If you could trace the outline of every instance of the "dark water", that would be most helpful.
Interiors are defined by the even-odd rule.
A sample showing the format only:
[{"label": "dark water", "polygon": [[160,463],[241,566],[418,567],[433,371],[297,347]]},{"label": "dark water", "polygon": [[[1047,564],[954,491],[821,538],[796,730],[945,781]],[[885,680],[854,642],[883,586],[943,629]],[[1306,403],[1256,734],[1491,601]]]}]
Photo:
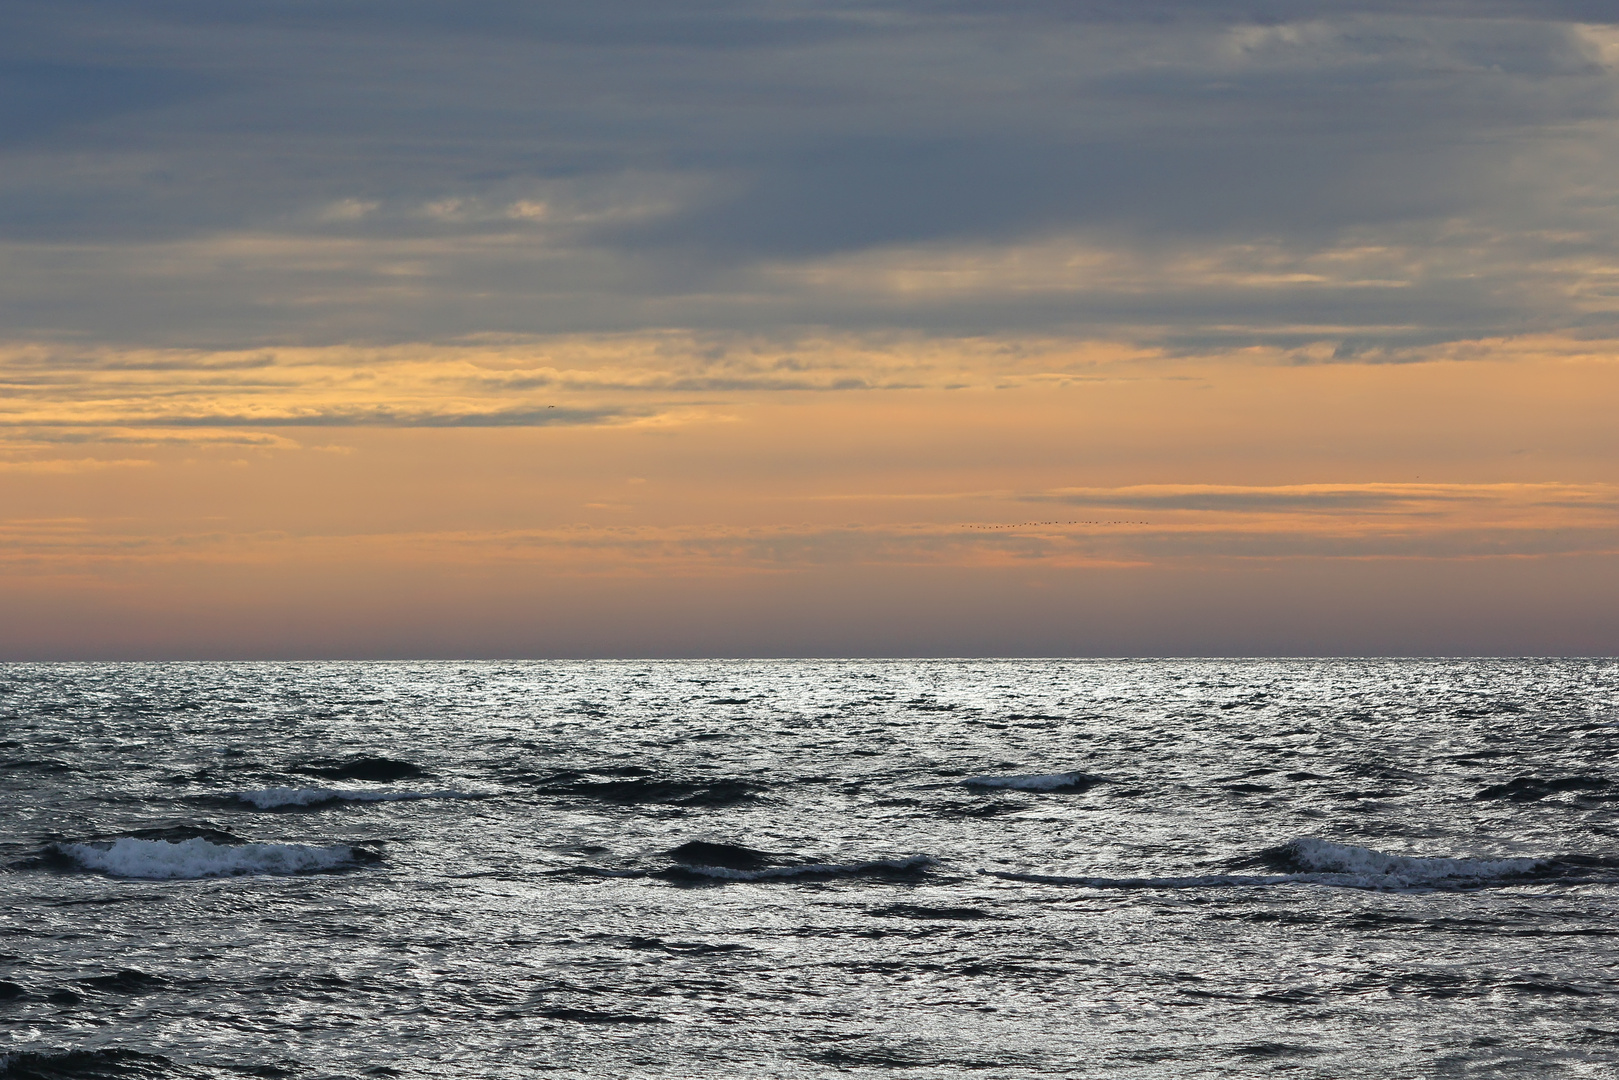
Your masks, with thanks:
[{"label": "dark water", "polygon": [[117,665],[9,665],[0,675],[0,1076],[579,1076],[1610,1077],[1619,1074],[1619,663],[1604,661],[861,662]]}]

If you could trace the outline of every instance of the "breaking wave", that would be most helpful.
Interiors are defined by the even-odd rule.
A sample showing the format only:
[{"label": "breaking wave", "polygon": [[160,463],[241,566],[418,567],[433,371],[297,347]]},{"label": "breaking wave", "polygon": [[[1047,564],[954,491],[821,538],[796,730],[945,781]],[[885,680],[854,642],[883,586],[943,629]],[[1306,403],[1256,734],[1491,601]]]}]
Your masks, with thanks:
[{"label": "breaking wave", "polygon": [[48,845],[37,864],[87,871],[117,878],[152,880],[180,880],[251,875],[289,875],[332,872],[379,861],[381,856],[372,848],[345,844],[317,846],[236,842],[218,843],[197,835],[183,840],[151,839],[127,836],[114,839],[77,842],[58,842]]},{"label": "breaking wave", "polygon": [[1527,857],[1496,859],[1391,855],[1368,848],[1305,837],[1294,840],[1262,853],[1260,858],[1278,869],[1309,873],[1327,873],[1416,883],[1451,881],[1478,881],[1527,876],[1546,867],[1553,860]]},{"label": "breaking wave", "polygon": [[1271,848],[1239,864],[1236,869],[1263,868],[1277,871],[1269,874],[1229,873],[1183,876],[1137,877],[1098,877],[981,871],[989,876],[1024,882],[1071,885],[1100,889],[1185,889],[1281,885],[1299,883],[1373,890],[1467,890],[1562,876],[1580,876],[1600,864],[1592,860],[1545,858],[1516,858],[1494,859],[1391,855],[1368,848],[1306,837]]}]

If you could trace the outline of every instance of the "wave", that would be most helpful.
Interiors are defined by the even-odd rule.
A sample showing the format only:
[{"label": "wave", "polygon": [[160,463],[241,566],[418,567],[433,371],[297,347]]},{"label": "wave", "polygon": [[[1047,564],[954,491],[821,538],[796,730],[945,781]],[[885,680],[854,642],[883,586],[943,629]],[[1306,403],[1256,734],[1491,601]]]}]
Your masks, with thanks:
[{"label": "wave", "polygon": [[1068,876],[995,871],[979,871],[1001,879],[1036,883],[1070,885],[1101,889],[1185,889],[1270,886],[1300,883],[1359,889],[1402,891],[1467,890],[1577,874],[1605,864],[1600,860],[1561,859],[1548,857],[1495,859],[1391,855],[1368,848],[1305,837],[1266,850],[1242,862],[1235,868],[1262,867],[1280,872],[1265,874],[1222,873],[1184,876],[1133,877]]},{"label": "wave", "polygon": [[721,866],[683,865],[665,872],[660,876],[679,877],[689,875],[718,880],[741,881],[757,881],[811,877],[851,877],[915,873],[936,864],[936,860],[923,854],[898,859],[872,860],[848,863],[816,863],[743,869]]},{"label": "wave", "polygon": [[171,1077],[176,1075],[171,1061],[167,1057],[114,1048],[95,1050],[78,1050],[62,1052],[21,1052],[0,1054],[0,1076],[12,1080],[67,1080],[72,1077],[93,1080],[109,1078]]},{"label": "wave", "polygon": [[686,884],[731,881],[758,881],[877,876],[915,875],[936,864],[936,860],[925,855],[843,862],[816,861],[802,856],[761,851],[739,845],[692,841],[666,852],[674,864],[658,869],[581,866],[548,871],[552,874],[615,878],[657,878]]},{"label": "wave", "polygon": [[865,913],[871,916],[901,918],[930,921],[971,921],[996,918],[990,913],[979,908],[965,907],[937,907],[909,904],[894,904],[882,908],[869,910]]},{"label": "wave", "polygon": [[1075,886],[1097,889],[1187,889],[1278,885],[1308,880],[1309,875],[1241,875],[1223,874],[1153,877],[1097,877],[1043,874],[1026,872],[981,870],[980,874],[1004,880],[1029,883]]},{"label": "wave", "polygon": [[738,870],[750,870],[764,868],[783,856],[739,845],[701,841],[688,841],[666,852],[676,862],[686,866],[696,865],[722,867]]},{"label": "wave", "polygon": [[373,756],[356,758],[341,762],[318,762],[292,771],[336,779],[358,780],[368,782],[392,782],[408,779],[419,779],[429,775],[424,769],[410,762],[382,757]]},{"label": "wave", "polygon": [[1546,779],[1529,776],[1519,776],[1510,781],[1483,789],[1474,796],[1474,800],[1503,800],[1517,802],[1532,802],[1541,800],[1553,795],[1569,792],[1586,792],[1603,791],[1610,787],[1609,781],[1601,777],[1576,775]]},{"label": "wave", "polygon": [[580,774],[570,773],[552,779],[538,787],[541,794],[591,799],[622,804],[661,804],[666,805],[720,807],[753,800],[763,792],[763,786],[748,781],[732,779],[686,779],[659,777],[601,780],[589,779]]},{"label": "wave", "polygon": [[1047,774],[1025,774],[1002,776],[977,776],[964,779],[961,783],[969,787],[1051,792],[1081,792],[1102,782],[1102,778],[1078,772],[1066,772]]},{"label": "wave", "polygon": [[200,836],[177,840],[125,836],[114,839],[51,843],[34,865],[47,865],[104,874],[110,877],[149,880],[180,880],[251,875],[289,875],[334,872],[381,860],[379,853],[368,847],[342,844],[319,846],[241,842],[217,843]]},{"label": "wave", "polygon": [[1301,872],[1331,873],[1393,879],[1412,882],[1499,879],[1529,875],[1547,866],[1552,859],[1524,857],[1495,859],[1437,856],[1409,856],[1391,855],[1368,848],[1305,837],[1294,840],[1262,853],[1261,858],[1279,869]]},{"label": "wave", "polygon": [[81,770],[60,760],[45,758],[34,759],[24,758],[0,759],[0,771],[13,770],[43,772],[80,772]]},{"label": "wave", "polygon": [[924,855],[843,863],[810,861],[800,856],[775,854],[738,845],[692,840],[668,852],[677,865],[660,873],[662,877],[741,881],[755,881],[815,877],[844,877],[916,872],[936,862]]},{"label": "wave", "polygon": [[322,788],[270,788],[266,789],[235,791],[229,794],[230,798],[262,810],[295,809],[313,808],[348,802],[387,802],[450,799],[476,799],[486,797],[478,794],[447,790],[433,791],[370,791]]},{"label": "wave", "polygon": [[90,990],[103,992],[137,996],[160,991],[168,987],[168,981],[160,976],[153,975],[134,969],[124,969],[113,974],[78,980],[78,985]]}]

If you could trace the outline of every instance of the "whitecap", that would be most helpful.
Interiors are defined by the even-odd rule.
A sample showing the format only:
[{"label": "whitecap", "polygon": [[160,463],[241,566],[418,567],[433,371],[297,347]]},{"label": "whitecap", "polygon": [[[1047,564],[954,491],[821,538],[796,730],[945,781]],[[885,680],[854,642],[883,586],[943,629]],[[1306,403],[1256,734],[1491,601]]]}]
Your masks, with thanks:
[{"label": "whitecap", "polygon": [[1258,863],[1284,872],[1268,874],[1224,874],[1114,877],[982,871],[986,875],[1014,881],[1105,889],[1184,889],[1312,884],[1356,889],[1403,890],[1467,889],[1504,884],[1546,871],[1556,860],[1545,858],[1482,858],[1392,855],[1369,848],[1304,837],[1268,850],[1248,864]]},{"label": "whitecap", "polygon": [[346,868],[375,858],[374,854],[348,845],[314,846],[252,843],[221,845],[197,837],[177,842],[123,837],[116,840],[52,844],[51,850],[84,869],[120,878],[170,880],[262,874],[285,875],[322,872]]},{"label": "whitecap", "polygon": [[1368,848],[1307,837],[1294,840],[1266,854],[1285,868],[1364,879],[1381,887],[1404,888],[1483,882],[1525,876],[1545,867],[1552,861],[1544,858],[1483,858],[1391,855]]}]

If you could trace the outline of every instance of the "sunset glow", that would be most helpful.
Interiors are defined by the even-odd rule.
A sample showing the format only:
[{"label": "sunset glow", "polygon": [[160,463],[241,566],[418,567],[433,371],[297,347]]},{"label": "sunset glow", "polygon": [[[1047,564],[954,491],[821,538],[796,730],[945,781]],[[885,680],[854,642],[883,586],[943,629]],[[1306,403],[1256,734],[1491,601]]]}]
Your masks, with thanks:
[{"label": "sunset glow", "polygon": [[[441,50],[426,23],[281,25],[258,53],[252,24],[162,7],[96,37],[30,5],[40,51],[122,87],[68,95],[43,75],[41,127],[4,143],[10,223],[0,242],[7,339],[0,352],[0,627],[7,657],[1603,652],[1619,641],[1619,252],[1610,163],[1619,151],[1614,29],[1526,13],[1490,19],[1359,15],[1263,25],[1201,17],[1153,26],[1008,11],[952,21],[910,11],[889,25],[777,12],[768,36],[644,43],[627,27],[598,27],[587,42],[472,20]],[[635,54],[610,85],[600,65]]]}]

